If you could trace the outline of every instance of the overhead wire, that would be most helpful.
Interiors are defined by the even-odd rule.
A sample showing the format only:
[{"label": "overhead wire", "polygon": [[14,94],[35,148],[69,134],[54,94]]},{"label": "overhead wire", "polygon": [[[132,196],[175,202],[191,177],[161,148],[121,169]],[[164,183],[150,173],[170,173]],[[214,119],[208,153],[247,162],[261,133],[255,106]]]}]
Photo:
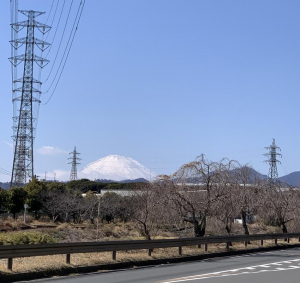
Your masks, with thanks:
[{"label": "overhead wire", "polygon": [[[10,0],[10,23],[12,24],[17,22],[18,4],[18,0]],[[11,63],[12,82],[13,83],[16,75],[16,68]],[[11,27],[11,41],[15,40],[17,38],[16,34],[18,33]],[[11,57],[14,57],[16,54],[16,49],[11,44]],[[13,89],[13,84],[12,85],[12,91]]]},{"label": "overhead wire", "polygon": [[[14,1],[10,0],[10,12],[11,24],[13,23],[14,15]],[[12,95],[13,93],[13,89],[14,73],[14,69],[13,64],[11,64],[11,68],[12,84]],[[11,28],[11,40],[13,40],[14,35],[14,31],[12,27]],[[14,53],[14,49],[12,45],[11,46],[11,57],[13,57]]]},{"label": "overhead wire", "polygon": [[[59,4],[59,0],[57,0],[57,4],[55,10],[52,20],[50,26],[53,26],[53,23],[56,16],[57,11]],[[51,31],[52,30],[50,30],[47,35],[45,40],[47,40]],[[62,13],[63,11],[63,7],[60,15],[60,18],[61,18]],[[58,26],[60,21],[60,20],[59,18]],[[53,43],[54,38],[52,41]],[[65,4],[65,1],[64,2]]]},{"label": "overhead wire", "polygon": [[7,175],[7,176],[11,176],[11,174],[7,172],[0,170],[0,174]]},{"label": "overhead wire", "polygon": [[52,0],[52,2],[50,10],[47,18],[45,24],[47,24],[52,11],[53,5],[55,0]]},{"label": "overhead wire", "polygon": [[[10,8],[11,24],[19,22],[18,21],[18,0],[10,0]],[[16,85],[15,81],[17,78],[17,67],[13,66],[13,64],[11,64],[12,86],[12,99],[14,99],[14,91],[13,91],[16,87]],[[18,37],[17,33],[11,26],[11,40],[16,40]],[[11,44],[11,56],[12,58],[16,56],[17,56],[18,52]],[[16,103],[14,102],[13,102],[13,117],[17,116],[16,115],[15,111],[16,107]]]},{"label": "overhead wire", "polygon": [[[61,46],[64,36],[67,25],[71,11],[73,3],[73,0],[72,0],[70,6],[68,14],[64,28],[59,45],[58,50],[57,50],[55,58],[52,64],[52,66],[48,75],[46,79],[43,83],[47,82],[49,78],[50,77],[56,62]],[[49,86],[51,87],[53,83]],[[47,55],[46,56],[48,55],[50,51],[49,51]],[[67,46],[69,42],[70,41],[68,41]],[[55,81],[55,78],[54,79]]]},{"label": "overhead wire", "polygon": [[[51,42],[51,44],[49,48],[45,58],[47,58],[47,57],[50,52],[58,30],[64,9],[66,0],[64,0],[63,4],[59,18],[58,22],[56,26],[55,32]],[[49,32],[45,40],[47,41],[47,40],[49,36],[50,32]],[[51,25],[52,26],[53,26],[54,18],[53,19]],[[59,0],[56,7],[56,11],[59,3]],[[55,14],[56,16],[56,12],[55,10]]]},{"label": "overhead wire", "polygon": [[[39,111],[40,107],[40,104],[41,103],[37,103],[37,106],[33,108],[34,114],[34,119],[33,138],[33,145],[35,142],[35,137],[38,124]],[[41,84],[38,84],[37,88],[40,92],[38,93],[36,99],[40,102],[41,90]],[[47,18],[45,24],[46,25],[48,21],[52,11],[53,5],[55,0],[52,0],[52,2],[50,10]],[[38,73],[37,81],[41,81],[41,72],[42,68],[40,66]],[[40,56],[42,59],[44,50],[42,48],[40,52]],[[58,4],[56,7],[56,8],[52,21],[53,23],[55,16]],[[45,34],[43,33],[42,37],[42,41],[44,41],[44,38]],[[48,34],[49,36],[49,32],[48,30]]]},{"label": "overhead wire", "polygon": [[[82,5],[82,1],[81,0],[80,5],[77,14],[78,14],[79,10],[80,12],[76,27],[69,49],[67,53],[67,55],[65,60],[60,74],[53,91],[48,100],[42,105],[47,105],[48,103],[51,99],[53,95],[54,94],[59,82],[64,69],[73,44],[74,39],[77,31],[85,4],[86,0],[84,0]],[[70,40],[74,26],[74,24],[69,38]],[[67,45],[65,50],[64,54],[65,53],[67,49]],[[80,10],[80,8],[81,4],[82,6],[81,11]],[[63,57],[61,62],[62,64],[63,59]],[[46,93],[50,90],[48,89]],[[74,23],[75,25],[75,20]],[[77,16],[76,17],[77,19]],[[59,67],[60,69],[60,66]]]},{"label": "overhead wire", "polygon": [[[39,112],[40,108],[38,104],[37,109],[35,115],[36,119],[34,131],[34,137],[35,135],[38,123]],[[46,26],[47,24],[49,19],[54,5],[55,0],[52,0],[52,1],[49,13],[45,23]],[[53,24],[54,20],[56,16],[57,11],[59,4],[59,0],[57,0],[56,8],[55,9],[51,23],[51,27]],[[38,81],[41,81],[41,72],[42,68],[39,68]],[[64,0],[64,2],[57,27],[58,28],[61,17],[63,10],[65,2]],[[50,29],[47,34],[46,41],[51,31],[51,29]],[[38,88],[40,92],[41,90],[41,84],[39,84]],[[41,56],[39,57],[43,57],[42,55],[44,51],[42,49],[41,52]],[[52,44],[54,40],[56,34],[55,34],[52,40]],[[42,40],[44,40],[44,35],[43,33]],[[40,99],[40,94],[38,99],[39,101]],[[52,46],[53,45],[50,45],[50,49]]]},{"label": "overhead wire", "polygon": [[0,171],[0,175],[1,174],[8,176],[11,176],[11,174],[4,173]]},{"label": "overhead wire", "polygon": [[50,10],[47,18],[45,23],[46,25],[48,21],[51,13],[52,11],[53,5],[55,0],[52,0],[52,2]]},{"label": "overhead wire", "polygon": [[7,170],[1,167],[0,168],[0,173],[6,175],[11,176],[11,173]]},{"label": "overhead wire", "polygon": [[9,171],[1,167],[0,166],[0,170],[5,171],[8,173],[11,173]]}]

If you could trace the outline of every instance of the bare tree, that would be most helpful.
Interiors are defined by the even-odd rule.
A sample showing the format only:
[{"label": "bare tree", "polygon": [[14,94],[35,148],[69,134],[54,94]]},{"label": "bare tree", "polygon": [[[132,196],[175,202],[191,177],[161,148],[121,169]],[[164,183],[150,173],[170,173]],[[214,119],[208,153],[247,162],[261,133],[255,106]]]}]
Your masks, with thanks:
[{"label": "bare tree", "polygon": [[45,190],[41,192],[41,197],[42,209],[45,213],[49,215],[53,222],[56,222],[58,218],[62,213],[62,209],[66,193],[60,193],[60,195],[57,191],[53,190]]},{"label": "bare tree", "polygon": [[82,196],[74,196],[72,200],[72,205],[73,219],[74,223],[76,223],[80,224],[83,220],[87,212],[87,204],[85,200]]},{"label": "bare tree", "polygon": [[131,219],[135,222],[142,235],[148,240],[150,240],[157,235],[157,233],[161,227],[163,218],[162,215],[163,215],[162,211],[164,202],[164,196],[160,186],[158,183],[154,184],[146,184],[138,186],[134,192],[133,196],[131,198],[127,203],[132,209]]},{"label": "bare tree", "polygon": [[247,216],[253,215],[261,204],[259,197],[260,189],[260,180],[255,176],[253,172],[254,172],[252,168],[247,165],[239,165],[233,172],[233,178],[235,178],[236,182],[239,186],[237,187],[239,188],[236,193],[236,205],[239,209],[239,213],[242,221],[242,225],[244,230],[244,234],[249,235],[249,231],[247,223]]},{"label": "bare tree", "polygon": [[287,223],[295,219],[295,205],[294,199],[298,196],[295,190],[291,188],[285,187],[287,188],[283,188],[278,184],[273,184],[266,182],[263,188],[263,204],[260,209],[260,214],[267,224],[280,227],[283,233],[287,233],[288,231],[287,227]]},{"label": "bare tree", "polygon": [[183,165],[172,177],[174,181],[178,185],[171,186],[172,190],[170,196],[183,220],[192,224],[194,228],[194,233],[196,237],[201,237],[205,235],[208,216],[213,214],[213,211],[216,207],[216,202],[221,198],[226,195],[226,186],[230,184],[229,172],[234,162],[227,159],[223,159],[219,162],[214,162],[210,161],[202,154],[193,162]]},{"label": "bare tree", "polygon": [[89,191],[88,191],[84,199],[85,200],[86,212],[91,222],[91,224],[94,224],[94,219],[97,214],[97,209],[99,201],[99,197],[96,196],[93,192]]},{"label": "bare tree", "polygon": [[232,222],[233,224],[235,218],[239,213],[238,207],[236,205],[236,196],[238,189],[236,185],[228,185],[222,188],[223,194],[218,198],[216,200],[212,205],[212,210],[211,215],[215,216],[224,226],[223,226],[226,231],[228,235],[230,235],[232,230]]}]

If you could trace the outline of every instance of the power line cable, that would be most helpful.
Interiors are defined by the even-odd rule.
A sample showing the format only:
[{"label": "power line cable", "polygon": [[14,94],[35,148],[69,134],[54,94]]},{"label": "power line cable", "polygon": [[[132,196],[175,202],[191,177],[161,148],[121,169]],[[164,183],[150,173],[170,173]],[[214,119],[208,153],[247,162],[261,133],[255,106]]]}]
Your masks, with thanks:
[{"label": "power line cable", "polygon": [[0,170],[5,171],[8,173],[9,173],[11,172],[7,170],[1,167],[0,166]]},{"label": "power line cable", "polygon": [[[10,3],[10,10],[11,24],[13,23],[14,15],[13,13],[14,9],[14,2],[11,0]],[[12,95],[13,93],[13,89],[14,73],[14,69],[13,64],[11,64],[11,68],[12,84]],[[13,45],[11,45],[11,58],[13,58],[13,56],[14,50]],[[11,27],[11,40],[13,40],[14,32],[14,31]]]},{"label": "power line cable", "polygon": [[11,176],[11,174],[7,174],[0,171],[0,175],[1,174],[8,176]]},{"label": "power line cable", "polygon": [[[68,14],[64,28],[61,38],[57,52],[51,68],[47,78],[46,79],[43,83],[47,82],[52,72],[56,62],[59,52],[64,36],[67,25],[71,11],[73,3],[73,0],[72,0],[69,10]],[[48,54],[46,56],[50,53],[48,51]],[[51,83],[50,88],[52,85]],[[68,40],[68,42],[67,45],[69,42]]]},{"label": "power line cable", "polygon": [[[11,19],[10,20],[11,24],[16,23],[18,18],[18,14],[17,16],[18,10],[18,0],[10,0],[10,15]],[[17,36],[17,32],[12,28],[11,29],[11,41],[16,40]],[[11,68],[12,76],[12,82],[14,82],[16,74],[16,66],[15,68],[12,64]],[[11,43],[11,57],[13,57],[15,56],[17,52]],[[13,88],[13,83],[12,86]]]},{"label": "power line cable", "polygon": [[0,172],[1,174],[11,176],[11,173],[5,170],[5,171],[1,169],[0,168]]},{"label": "power line cable", "polygon": [[[60,74],[54,89],[51,95],[47,101],[47,102],[42,105],[47,105],[48,103],[51,99],[53,95],[54,94],[59,82],[64,69],[69,55],[70,53],[71,47],[72,47],[75,36],[78,29],[78,28],[82,14],[85,4],[86,0],[84,0],[82,8],[80,12],[79,18],[77,23],[75,31],[73,35],[73,36],[68,52],[65,60]],[[48,92],[50,88],[49,88],[46,93]],[[80,4],[81,6],[82,2],[82,0]],[[70,35],[71,36],[72,32]],[[66,49],[65,50],[66,52]],[[61,62],[62,64],[62,61]]]},{"label": "power line cable", "polygon": [[[52,48],[54,40],[56,36],[58,29],[61,19],[62,15],[65,5],[65,0],[64,0],[61,12],[59,18],[55,31],[54,35],[52,39],[51,44],[45,57],[46,58],[47,58]],[[47,42],[47,39],[49,35],[49,33],[47,37],[46,40]],[[53,25],[53,21],[51,25],[52,27]]]},{"label": "power line cable", "polygon": [[0,170],[0,174],[7,175],[7,176],[11,176],[11,174]]},{"label": "power line cable", "polygon": [[[36,116],[34,131],[34,137],[37,129],[39,113],[40,108],[40,104],[39,103],[37,107],[35,118]],[[52,20],[51,25],[52,27],[55,18],[59,2],[59,0],[57,2],[57,3]],[[52,0],[51,8],[46,21],[45,24],[46,25],[48,21],[51,14],[52,10],[55,0]],[[39,68],[38,82],[39,81],[41,81],[41,69],[43,68]],[[44,51],[42,48],[40,57],[42,57]],[[41,91],[41,84],[38,85],[38,90]],[[50,33],[51,29],[50,30],[47,35],[47,39]],[[60,19],[62,14],[63,10],[63,7],[61,13],[60,17]],[[44,40],[44,35],[43,33],[42,40]],[[58,28],[60,20],[59,18],[59,21],[57,27]],[[38,99],[40,100],[40,96],[42,95],[39,95]],[[52,46],[53,45],[50,45],[50,49]],[[35,138],[34,141],[35,143]],[[64,5],[63,6],[64,8]],[[55,38],[55,35],[54,36]],[[54,41],[54,38],[53,39]]]},{"label": "power line cable", "polygon": [[[53,16],[52,21],[50,26],[53,26],[53,23],[56,16],[57,11],[59,4],[59,0],[57,0],[57,3],[55,11]],[[63,10],[65,2],[66,1],[64,1],[60,16],[58,24],[59,25],[60,20]],[[46,40],[45,38],[46,42],[51,32],[51,30],[50,30],[47,35]],[[52,44],[54,39],[53,37]],[[51,49],[51,46],[50,47]]]},{"label": "power line cable", "polygon": [[55,0],[52,0],[52,2],[50,10],[47,18],[45,23],[46,25],[48,21],[51,13],[52,11],[53,5]]}]

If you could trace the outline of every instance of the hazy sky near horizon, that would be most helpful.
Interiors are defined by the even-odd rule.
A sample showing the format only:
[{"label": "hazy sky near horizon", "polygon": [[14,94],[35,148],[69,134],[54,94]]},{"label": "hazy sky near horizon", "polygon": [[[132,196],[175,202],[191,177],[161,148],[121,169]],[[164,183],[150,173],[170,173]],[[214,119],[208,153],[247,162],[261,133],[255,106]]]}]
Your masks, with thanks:
[{"label": "hazy sky near horizon", "polygon": [[[171,174],[183,164],[203,153],[211,160],[218,160],[225,157],[249,164],[262,173],[267,174],[269,165],[263,162],[264,147],[269,146],[274,138],[283,151],[282,165],[278,166],[279,176],[300,170],[300,113],[299,109],[300,79],[300,0],[225,0],[87,0],[76,37],[65,68],[55,93],[48,105],[41,105],[35,143],[35,173],[51,179],[55,170],[57,179],[66,179],[69,175],[68,153],[76,146],[81,155],[82,163],[79,168],[91,162],[110,154],[130,156],[158,174]],[[10,7],[8,0],[0,2],[0,68],[1,100],[0,123],[0,167],[11,171],[13,158],[12,139],[11,67],[7,59],[10,55]],[[52,66],[66,19],[71,0],[66,0],[65,8],[55,41],[49,57],[51,63],[43,70],[42,78],[46,78]],[[19,0],[19,8],[49,12],[52,0]],[[58,67],[72,23],[70,20],[54,70]],[[71,17],[75,15],[80,0],[74,0]],[[57,15],[49,38],[52,38],[58,19]],[[42,102],[46,102],[50,93],[42,94]],[[9,176],[0,175],[0,181],[9,181]],[[51,79],[41,87],[44,91],[49,87]],[[37,19],[44,23],[47,15]],[[20,15],[19,20],[26,20]]]}]

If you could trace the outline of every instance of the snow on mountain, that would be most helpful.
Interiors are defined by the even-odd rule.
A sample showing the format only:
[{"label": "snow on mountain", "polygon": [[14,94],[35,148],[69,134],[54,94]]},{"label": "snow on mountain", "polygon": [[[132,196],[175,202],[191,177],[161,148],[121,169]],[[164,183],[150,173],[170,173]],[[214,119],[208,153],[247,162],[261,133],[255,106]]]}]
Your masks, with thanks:
[{"label": "snow on mountain", "polygon": [[81,171],[80,177],[91,179],[108,179],[116,181],[128,180],[132,180],[140,178],[143,178],[147,180],[154,178],[156,174],[132,158],[118,155],[110,155],[91,163],[84,167]]}]

